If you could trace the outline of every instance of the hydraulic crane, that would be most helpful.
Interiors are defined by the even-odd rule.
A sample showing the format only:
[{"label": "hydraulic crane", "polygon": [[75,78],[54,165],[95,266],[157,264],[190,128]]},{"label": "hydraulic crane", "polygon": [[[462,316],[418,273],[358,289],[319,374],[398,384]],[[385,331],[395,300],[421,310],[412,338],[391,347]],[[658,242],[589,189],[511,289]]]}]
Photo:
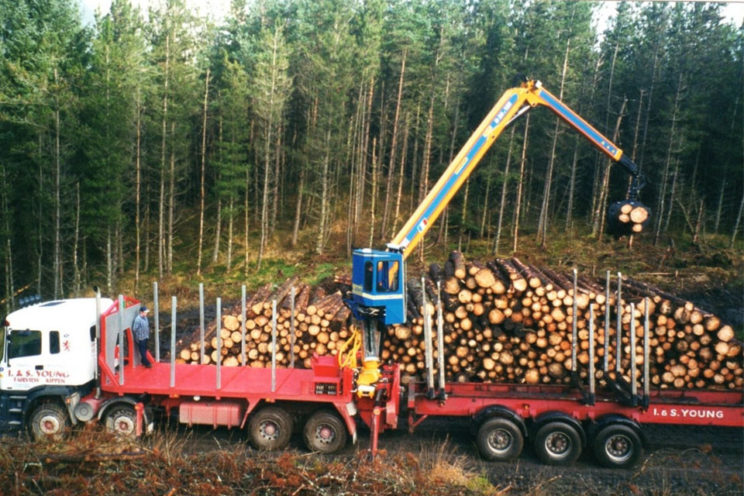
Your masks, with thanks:
[{"label": "hydraulic crane", "polygon": [[619,147],[588,123],[558,98],[542,87],[541,81],[526,80],[519,86],[507,90],[489,112],[406,223],[384,250],[358,249],[353,252],[352,267],[352,293],[349,303],[354,317],[361,322],[364,351],[364,360],[358,382],[360,394],[374,394],[374,384],[379,378],[379,348],[383,326],[406,322],[405,279],[405,260],[413,250],[478,164],[491,145],[512,122],[532,108],[539,106],[547,107],[628,172],[631,177],[627,200],[614,203],[608,211],[611,215],[610,224],[621,234],[630,234],[631,226],[626,220],[616,221],[620,215],[633,209],[640,212],[640,220],[631,232],[639,232],[649,220],[649,209],[636,200],[643,183],[638,167]]}]

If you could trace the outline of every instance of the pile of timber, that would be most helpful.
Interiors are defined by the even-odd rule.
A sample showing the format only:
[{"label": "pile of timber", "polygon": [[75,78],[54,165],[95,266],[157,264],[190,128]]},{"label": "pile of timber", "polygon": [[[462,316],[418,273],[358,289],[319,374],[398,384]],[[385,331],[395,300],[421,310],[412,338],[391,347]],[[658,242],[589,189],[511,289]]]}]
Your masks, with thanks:
[{"label": "pile of timber", "polygon": [[[433,263],[424,281],[412,279],[408,282],[408,323],[388,328],[381,352],[383,360],[401,363],[407,379],[424,377],[424,291],[436,334],[436,316],[433,305],[437,300],[437,281],[441,284],[445,370],[447,380],[542,384],[570,382],[572,366],[572,328],[575,302],[577,331],[577,370],[580,377],[587,378],[589,358],[589,329],[590,305],[594,312],[596,377],[601,380],[615,378],[617,313],[619,307],[622,331],[620,373],[627,383],[634,369],[636,381],[640,378],[644,359],[643,344],[644,302],[648,301],[650,336],[650,374],[652,384],[660,388],[741,388],[744,381],[742,362],[742,344],[735,338],[733,329],[718,318],[688,302],[643,283],[623,278],[620,305],[616,300],[616,278],[608,301],[604,282],[584,277],[577,278],[577,292],[573,288],[573,276],[526,264],[516,258],[466,262],[460,253],[453,252],[443,267]],[[634,323],[636,335],[635,369],[630,364],[630,330]],[[605,320],[607,304],[609,308],[609,348],[605,350]],[[602,372],[606,353],[608,364],[608,377]],[[434,345],[434,357],[439,352]]]},{"label": "pile of timber", "polygon": [[650,217],[650,213],[647,207],[639,202],[628,200],[614,203],[609,207],[608,212],[609,230],[619,235],[641,233],[647,224]]},{"label": "pile of timber", "polygon": [[[218,360],[225,366],[271,367],[272,358],[273,302],[276,302],[276,362],[279,367],[289,367],[294,353],[295,366],[309,368],[312,354],[325,355],[335,355],[339,345],[348,338],[348,323],[350,311],[345,305],[340,290],[329,294],[321,287],[313,287],[299,282],[297,278],[289,278],[279,288],[269,283],[260,289],[246,302],[244,315],[241,302],[223,312],[219,329],[214,322],[206,326],[204,342],[205,352],[201,359],[201,346],[200,331],[198,327],[181,347],[176,360],[180,363],[192,363],[215,364]],[[294,287],[294,320],[292,305],[292,291]],[[290,334],[294,327],[294,341]],[[217,331],[221,337],[218,343]]]},{"label": "pile of timber", "polygon": [[[460,253],[454,251],[444,265],[432,264],[422,284],[421,279],[410,278],[407,283],[408,323],[389,327],[382,340],[381,360],[401,364],[405,381],[424,378],[424,294],[432,316],[435,364],[437,356],[435,304],[441,294],[443,306],[443,352],[446,380],[543,384],[570,383],[572,375],[572,328],[575,302],[577,335],[577,373],[582,379],[588,375],[590,307],[594,313],[596,377],[601,381],[616,378],[616,330],[618,309],[622,328],[620,374],[626,382],[641,376],[644,358],[643,345],[644,302],[648,301],[649,318],[650,380],[657,388],[741,388],[744,384],[741,342],[735,338],[733,329],[715,316],[686,301],[640,282],[623,277],[620,303],[616,301],[617,278],[613,279],[609,300],[605,291],[605,281],[580,276],[574,293],[572,275],[528,264],[516,258],[487,261],[466,261]],[[205,330],[205,352],[202,360],[198,328],[179,350],[178,360],[182,363],[220,363],[227,366],[242,366],[244,345],[246,366],[269,367],[272,361],[272,302],[276,300],[277,366],[290,366],[290,357],[294,354],[295,366],[309,368],[311,355],[336,355],[341,344],[349,338],[350,314],[339,290],[328,291],[301,283],[294,277],[278,287],[266,284],[247,301],[244,315],[239,304],[224,311],[219,328],[221,344],[218,348],[217,327],[213,322]],[[636,334],[635,367],[631,367],[630,330],[633,324]],[[609,305],[608,340],[605,335],[605,322]],[[296,289],[293,319],[291,290]],[[339,281],[348,292],[351,281]],[[607,354],[608,374],[602,371]],[[290,331],[294,322],[294,347]],[[241,329],[245,320],[245,340]]]}]

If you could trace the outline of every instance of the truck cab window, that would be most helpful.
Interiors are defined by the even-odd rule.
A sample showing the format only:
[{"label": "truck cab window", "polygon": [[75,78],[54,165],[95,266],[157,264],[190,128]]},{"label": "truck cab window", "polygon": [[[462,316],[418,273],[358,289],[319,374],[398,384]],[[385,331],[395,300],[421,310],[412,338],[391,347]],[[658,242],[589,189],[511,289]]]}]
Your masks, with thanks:
[{"label": "truck cab window", "polygon": [[22,331],[11,331],[10,336],[10,340],[8,348],[8,358],[10,359],[28,356],[41,355],[41,331],[36,331],[24,330]]},{"label": "truck cab window", "polygon": [[50,338],[49,343],[49,354],[56,354],[60,352],[60,340],[59,331],[51,331],[49,335]]}]

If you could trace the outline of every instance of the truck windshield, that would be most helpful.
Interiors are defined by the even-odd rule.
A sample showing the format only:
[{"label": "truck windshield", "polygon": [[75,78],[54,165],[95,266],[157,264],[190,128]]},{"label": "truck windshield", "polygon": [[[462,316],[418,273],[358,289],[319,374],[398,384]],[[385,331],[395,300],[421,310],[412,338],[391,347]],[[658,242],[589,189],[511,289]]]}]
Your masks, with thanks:
[{"label": "truck windshield", "polygon": [[21,331],[10,331],[10,340],[8,348],[8,359],[30,356],[39,355],[41,354],[41,331],[36,331],[25,330]]}]

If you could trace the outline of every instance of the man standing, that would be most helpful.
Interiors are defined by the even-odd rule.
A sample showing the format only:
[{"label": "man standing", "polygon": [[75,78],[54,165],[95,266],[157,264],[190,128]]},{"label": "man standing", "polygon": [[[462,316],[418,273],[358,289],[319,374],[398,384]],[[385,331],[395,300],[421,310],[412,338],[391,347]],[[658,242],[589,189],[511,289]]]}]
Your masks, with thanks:
[{"label": "man standing", "polygon": [[132,327],[134,337],[141,359],[141,363],[147,368],[151,368],[151,364],[147,357],[147,351],[149,335],[149,322],[147,316],[148,310],[146,306],[141,306],[139,314],[134,320]]}]

